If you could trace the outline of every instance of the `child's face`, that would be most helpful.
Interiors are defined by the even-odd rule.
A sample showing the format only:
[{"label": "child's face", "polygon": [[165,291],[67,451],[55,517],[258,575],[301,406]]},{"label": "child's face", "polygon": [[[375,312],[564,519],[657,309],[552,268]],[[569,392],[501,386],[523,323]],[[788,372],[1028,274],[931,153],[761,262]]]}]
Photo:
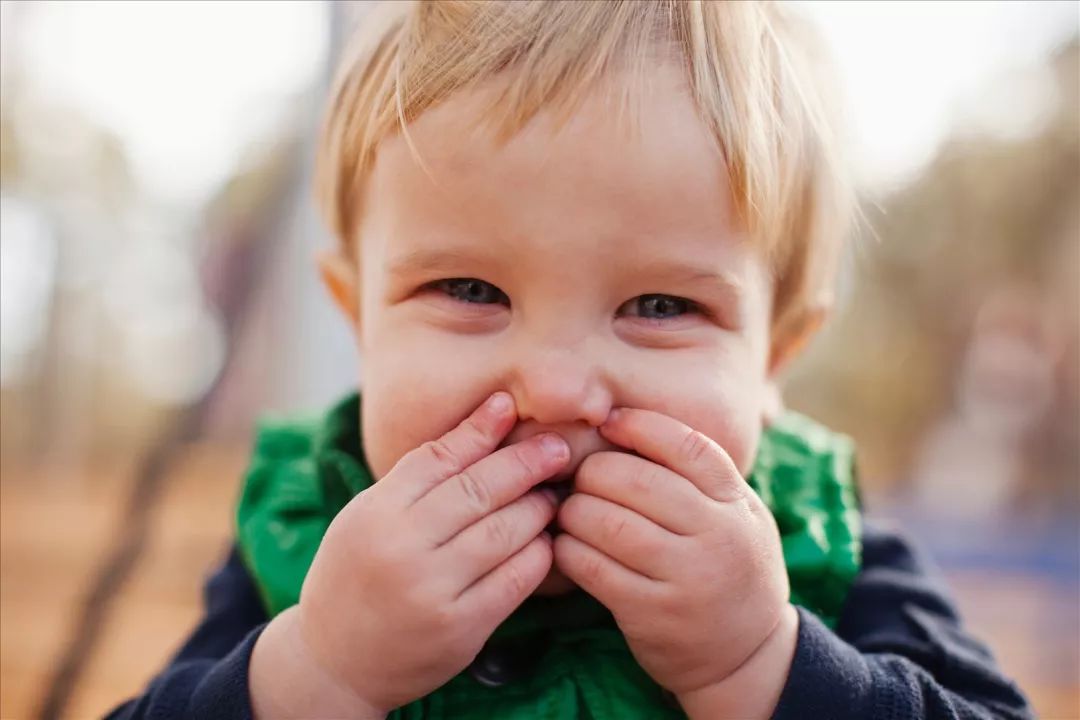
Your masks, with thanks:
[{"label": "child's face", "polygon": [[[447,432],[496,389],[514,396],[521,416],[507,443],[550,429],[560,433],[571,445],[571,473],[589,453],[611,448],[595,431],[614,406],[640,407],[666,413],[718,441],[744,473],[751,467],[771,388],[769,327],[772,284],[764,261],[736,228],[724,160],[678,81],[676,71],[658,72],[638,136],[615,131],[612,109],[591,98],[557,135],[543,114],[499,150],[486,130],[479,130],[470,111],[488,98],[481,92],[462,92],[410,125],[411,136],[436,182],[416,163],[400,135],[383,142],[365,197],[358,292],[364,446],[374,477],[381,478],[408,451]],[[560,592],[570,582],[553,572],[538,592]]]}]

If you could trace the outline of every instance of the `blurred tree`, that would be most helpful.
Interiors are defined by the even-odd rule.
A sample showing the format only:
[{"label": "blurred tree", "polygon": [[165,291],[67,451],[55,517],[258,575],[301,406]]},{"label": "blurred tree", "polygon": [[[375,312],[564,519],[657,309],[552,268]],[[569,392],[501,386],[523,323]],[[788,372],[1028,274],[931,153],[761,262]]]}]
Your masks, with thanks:
[{"label": "blurred tree", "polygon": [[1057,359],[1059,400],[1044,422],[1068,449],[1060,467],[1039,470],[1040,482],[1054,499],[1075,494],[1076,460],[1076,386],[1073,375],[1076,371],[1077,241],[1077,198],[1080,191],[1080,121],[1077,72],[1079,47],[1075,39],[1050,60],[1059,98],[1050,125],[1033,137],[1013,141],[978,135],[954,136],[920,178],[867,212],[881,241],[857,244],[852,253],[854,266],[850,298],[820,341],[793,371],[788,384],[788,402],[850,433],[859,441],[869,490],[886,493],[911,472],[913,458],[928,427],[954,404],[958,378],[976,314],[991,294],[1003,288],[1023,288],[1035,295],[1048,331],[1063,350]]}]

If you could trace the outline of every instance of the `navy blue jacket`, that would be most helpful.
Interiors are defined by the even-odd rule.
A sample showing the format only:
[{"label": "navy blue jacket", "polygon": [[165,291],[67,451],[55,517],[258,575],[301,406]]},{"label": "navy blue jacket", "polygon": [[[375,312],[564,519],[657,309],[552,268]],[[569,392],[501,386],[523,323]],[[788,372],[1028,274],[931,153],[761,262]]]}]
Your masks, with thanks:
[{"label": "navy blue jacket", "polygon": [[[1002,675],[988,649],[966,632],[942,583],[924,557],[900,534],[870,525],[864,531],[863,568],[853,584],[835,632],[825,627],[814,615],[800,608],[800,628],[795,658],[773,720],[829,719],[902,720],[972,718],[1034,718],[1033,712],[1018,687]],[[205,588],[206,615],[178,653],[140,696],[115,709],[110,719],[253,718],[248,691],[248,667],[252,647],[268,619],[252,580],[234,549],[224,566],[211,577]]]}]

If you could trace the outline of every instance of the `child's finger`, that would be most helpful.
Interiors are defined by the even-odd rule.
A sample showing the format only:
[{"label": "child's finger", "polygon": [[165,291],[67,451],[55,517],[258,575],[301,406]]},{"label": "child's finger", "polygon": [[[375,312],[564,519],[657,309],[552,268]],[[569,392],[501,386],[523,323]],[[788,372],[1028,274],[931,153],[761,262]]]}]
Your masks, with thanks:
[{"label": "child's finger", "polygon": [[462,592],[535,539],[554,518],[558,506],[553,492],[534,491],[528,493],[470,526],[435,551],[443,558],[438,565],[446,570],[447,580]]},{"label": "child's finger", "polygon": [[644,576],[626,567],[600,550],[568,533],[562,533],[555,538],[554,547],[555,562],[560,570],[584,590],[609,608],[628,607],[627,603],[641,605],[649,604],[656,596],[663,583]]},{"label": "child's finger", "polygon": [[687,539],[672,533],[634,511],[605,499],[575,491],[562,504],[558,512],[559,524],[565,532],[606,554],[627,568],[654,580],[662,581],[669,577],[673,563]]},{"label": "child's finger", "polygon": [[397,493],[404,508],[410,506],[447,478],[458,473],[492,452],[511,429],[516,419],[516,411],[512,397],[507,392],[496,392],[457,426],[436,440],[429,441],[404,455],[380,483],[389,486],[385,492]]},{"label": "child's finger", "polygon": [[588,456],[578,468],[574,478],[574,491],[600,497],[628,508],[649,519],[671,532],[682,535],[693,535],[710,527],[712,515],[707,512],[709,500],[688,479],[653,461],[624,452],[602,451]]},{"label": "child's finger", "polygon": [[458,604],[467,609],[467,614],[488,625],[493,629],[503,622],[523,601],[535,591],[552,567],[553,557],[550,537],[545,533],[536,537],[520,550],[467,589],[458,597]]},{"label": "child's finger", "polygon": [[419,500],[410,510],[422,518],[416,525],[424,528],[428,541],[434,546],[439,546],[495,511],[522,496],[534,486],[553,475],[569,461],[569,447],[561,437],[552,433],[545,433],[500,449],[445,480]]},{"label": "child's finger", "polygon": [[716,443],[705,435],[666,415],[652,411],[634,408],[620,408],[611,412],[600,430],[603,436],[615,444],[628,448],[665,466],[688,479],[709,497],[722,502],[730,502],[742,498],[748,487],[728,454]]}]

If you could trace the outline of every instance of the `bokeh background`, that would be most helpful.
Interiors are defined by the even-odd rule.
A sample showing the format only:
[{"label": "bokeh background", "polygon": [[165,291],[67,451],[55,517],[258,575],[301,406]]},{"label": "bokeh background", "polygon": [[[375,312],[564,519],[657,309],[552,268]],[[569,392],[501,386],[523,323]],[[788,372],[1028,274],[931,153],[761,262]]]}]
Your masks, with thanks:
[{"label": "bokeh background", "polygon": [[[0,433],[0,717],[94,717],[143,687],[199,616],[199,586],[229,544],[234,503],[255,416],[323,407],[352,384],[358,359],[348,334],[318,286],[311,257],[330,241],[314,215],[309,188],[313,142],[332,65],[350,24],[364,21],[367,5],[315,2],[172,3],[4,2],[0,6]],[[1045,718],[1080,718],[1080,534],[1080,147],[1078,5],[1074,2],[845,3],[798,2],[829,38],[848,100],[853,155],[867,222],[844,264],[836,317],[787,378],[788,403],[857,438],[867,507],[873,516],[899,520],[923,541],[941,564],[973,631],[988,642]]]}]

